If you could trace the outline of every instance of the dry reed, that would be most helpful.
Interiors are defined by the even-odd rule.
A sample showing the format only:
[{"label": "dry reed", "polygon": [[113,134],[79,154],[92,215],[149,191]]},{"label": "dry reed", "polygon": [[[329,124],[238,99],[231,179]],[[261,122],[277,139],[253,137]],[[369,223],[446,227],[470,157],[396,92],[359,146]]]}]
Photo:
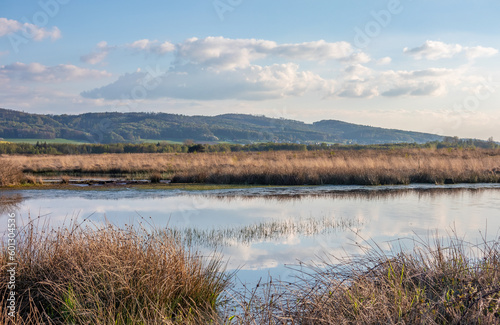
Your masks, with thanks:
[{"label": "dry reed", "polygon": [[26,172],[41,173],[48,172],[84,174],[141,173],[160,173],[173,182],[182,183],[247,184],[272,185],[295,185],[344,184],[375,185],[421,183],[476,183],[480,182],[495,183],[500,181],[500,150],[488,150],[484,149],[466,150],[401,149],[381,151],[367,150],[351,151],[275,152],[223,153],[171,154],[124,154],[65,156],[9,156],[2,159],[20,166]]},{"label": "dry reed", "polygon": [[[186,251],[181,244],[163,233],[129,229],[119,229],[110,225],[102,227],[82,227],[74,226],[48,231],[46,227],[39,229],[31,224],[21,230],[17,238],[16,260],[18,264],[16,272],[17,314],[14,323],[5,311],[7,292],[7,276],[0,277],[0,286],[3,297],[0,308],[0,323],[31,324],[166,324],[205,323],[207,319],[215,319],[221,293],[227,284],[228,279],[224,272],[219,259],[206,260],[192,252]],[[4,243],[0,257],[0,273],[6,274],[8,252]]]},{"label": "dry reed", "polygon": [[22,172],[22,168],[10,161],[4,158],[0,158],[0,186],[4,186],[13,185],[17,184],[23,181],[24,177]]},{"label": "dry reed", "polygon": [[[14,322],[6,316],[7,277],[0,277],[3,298],[0,302],[0,323],[5,324],[171,324],[433,324],[498,324],[500,320],[500,242],[496,241],[475,245],[469,244],[456,237],[447,238],[447,245],[438,240],[432,243],[419,241],[412,252],[398,251],[387,254],[375,244],[365,247],[362,255],[324,261],[321,267],[312,265],[300,269],[298,280],[292,283],[269,281],[247,291],[234,292],[229,295],[241,307],[220,308],[221,294],[228,285],[229,278],[221,270],[220,260],[214,258],[206,265],[200,257],[188,252],[165,231],[144,232],[144,230],[118,229],[110,225],[99,228],[79,227],[75,226],[49,231],[45,228],[38,229],[31,223],[18,234],[16,288],[18,294],[17,317]],[[6,273],[8,253],[4,245],[0,257],[0,272]]]},{"label": "dry reed", "polygon": [[365,256],[340,259],[334,262],[328,261],[326,269],[310,266],[301,270],[302,280],[294,283],[272,282],[261,284],[257,288],[245,291],[239,298],[242,312],[231,315],[232,324],[500,324],[500,242],[486,242],[481,245],[468,244],[454,237],[446,247],[437,241],[435,246],[428,243],[419,243],[413,253],[399,252],[389,256],[376,247],[369,251]]}]

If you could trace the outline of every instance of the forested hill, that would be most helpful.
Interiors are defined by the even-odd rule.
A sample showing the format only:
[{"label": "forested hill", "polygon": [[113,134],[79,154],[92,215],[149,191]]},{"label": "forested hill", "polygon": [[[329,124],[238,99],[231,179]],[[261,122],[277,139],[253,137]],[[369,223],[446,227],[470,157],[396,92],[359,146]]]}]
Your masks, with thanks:
[{"label": "forested hill", "polygon": [[77,115],[51,115],[31,114],[12,110],[0,109],[0,138],[11,139],[50,139],[59,138],[87,142],[111,143],[124,142],[139,142],[143,140],[180,140],[191,139],[197,142],[212,142],[225,141],[239,143],[264,142],[284,142],[305,143],[324,142],[370,144],[406,142],[424,143],[443,139],[440,135],[364,126],[333,120],[325,120],[309,124],[298,121],[240,114],[227,114],[215,116],[189,116],[161,113],[89,113]]}]

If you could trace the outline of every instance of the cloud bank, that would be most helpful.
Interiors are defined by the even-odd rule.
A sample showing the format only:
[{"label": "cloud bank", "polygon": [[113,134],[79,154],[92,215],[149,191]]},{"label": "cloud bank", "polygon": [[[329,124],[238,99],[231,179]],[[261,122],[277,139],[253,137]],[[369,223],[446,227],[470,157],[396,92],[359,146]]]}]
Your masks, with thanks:
[{"label": "cloud bank", "polygon": [[489,57],[497,54],[499,50],[489,47],[476,46],[474,47],[465,47],[459,44],[448,44],[438,41],[432,41],[428,40],[421,46],[413,48],[404,48],[403,52],[412,56],[418,60],[424,59],[429,60],[436,60],[455,57],[457,55],[463,53],[469,59],[474,59],[482,57]]},{"label": "cloud bank", "polygon": [[[391,64],[392,60],[389,56],[374,61],[367,53],[354,50],[351,44],[344,42],[329,43],[323,40],[311,42],[290,44],[279,44],[273,41],[252,39],[232,39],[221,37],[208,37],[203,39],[191,38],[177,44],[145,40],[136,41],[125,46],[130,49],[157,54],[174,53],[173,68],[156,76],[154,86],[141,91],[141,95],[136,97],[152,99],[171,98],[194,100],[220,100],[229,99],[260,100],[284,98],[314,93],[321,98],[357,98],[417,96],[443,96],[452,88],[471,80],[462,69],[431,68],[416,70],[389,70],[383,67]],[[460,53],[472,58],[494,55],[498,50],[484,47],[467,47],[429,41],[422,46],[412,49],[405,49],[405,53],[410,54],[420,59],[436,60],[440,58],[450,58]],[[115,100],[133,96],[134,91],[150,77],[146,72],[137,71],[123,75],[114,82],[105,86],[82,92],[83,97],[91,99]],[[336,78],[325,78],[316,72],[301,69],[298,62],[317,61],[340,69]],[[269,60],[284,60],[285,63],[265,65]],[[101,44],[101,48],[107,48],[107,44]],[[373,61],[372,67],[366,65]]]},{"label": "cloud bank", "polygon": [[12,64],[0,66],[0,77],[5,81],[10,81],[14,80],[30,82],[58,82],[79,80],[86,79],[97,79],[111,76],[111,74],[105,71],[81,68],[73,65],[63,64],[52,66],[46,66],[39,63],[34,63],[26,64],[18,62]]},{"label": "cloud bank", "polygon": [[23,32],[23,34],[29,35],[29,38],[36,41],[40,41],[47,38],[54,40],[61,38],[61,31],[57,27],[53,27],[50,29],[43,28],[29,23],[22,23],[18,21],[5,18],[0,18],[0,37],[7,36],[19,32]]}]

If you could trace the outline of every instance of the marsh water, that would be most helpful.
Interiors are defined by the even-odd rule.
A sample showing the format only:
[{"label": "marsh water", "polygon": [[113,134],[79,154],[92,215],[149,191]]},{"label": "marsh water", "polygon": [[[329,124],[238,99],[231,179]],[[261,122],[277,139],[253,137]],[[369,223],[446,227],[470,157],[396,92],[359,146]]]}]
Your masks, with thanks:
[{"label": "marsh water", "polygon": [[410,249],[415,240],[428,240],[437,234],[444,237],[455,234],[473,243],[488,240],[498,240],[500,229],[500,184],[459,184],[450,186],[421,185],[372,187],[362,186],[272,187],[197,191],[173,190],[144,190],[129,188],[93,191],[77,190],[40,190],[0,191],[0,232],[5,233],[7,213],[17,213],[19,226],[32,219],[40,225],[47,224],[55,227],[75,221],[94,226],[108,222],[121,227],[133,225],[159,229],[167,227],[202,254],[210,254],[215,250],[223,255],[228,271],[238,270],[238,278],[243,282],[254,282],[269,275],[285,279],[299,263],[319,263],[333,255],[337,257],[362,253],[360,246],[378,245],[381,250]]}]

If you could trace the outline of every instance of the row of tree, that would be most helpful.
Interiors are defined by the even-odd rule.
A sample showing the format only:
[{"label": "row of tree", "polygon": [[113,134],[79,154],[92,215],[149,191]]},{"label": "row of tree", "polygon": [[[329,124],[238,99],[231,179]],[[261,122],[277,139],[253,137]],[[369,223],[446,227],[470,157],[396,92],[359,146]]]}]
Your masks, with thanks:
[{"label": "row of tree", "polygon": [[13,154],[34,155],[41,154],[58,155],[67,154],[71,155],[78,154],[128,153],[184,153],[207,152],[272,151],[303,151],[326,150],[360,150],[367,149],[380,150],[412,148],[486,148],[491,149],[500,148],[500,145],[492,141],[446,139],[451,141],[435,142],[431,142],[424,144],[409,143],[391,144],[369,145],[344,145],[336,144],[330,145],[325,143],[305,145],[306,144],[280,143],[260,143],[244,145],[224,143],[208,145],[206,144],[196,144],[188,141],[183,144],[172,144],[164,142],[153,143],[131,144],[118,143],[112,144],[69,144],[38,142],[36,144],[20,143],[12,143],[6,142],[0,143],[0,154]]}]

